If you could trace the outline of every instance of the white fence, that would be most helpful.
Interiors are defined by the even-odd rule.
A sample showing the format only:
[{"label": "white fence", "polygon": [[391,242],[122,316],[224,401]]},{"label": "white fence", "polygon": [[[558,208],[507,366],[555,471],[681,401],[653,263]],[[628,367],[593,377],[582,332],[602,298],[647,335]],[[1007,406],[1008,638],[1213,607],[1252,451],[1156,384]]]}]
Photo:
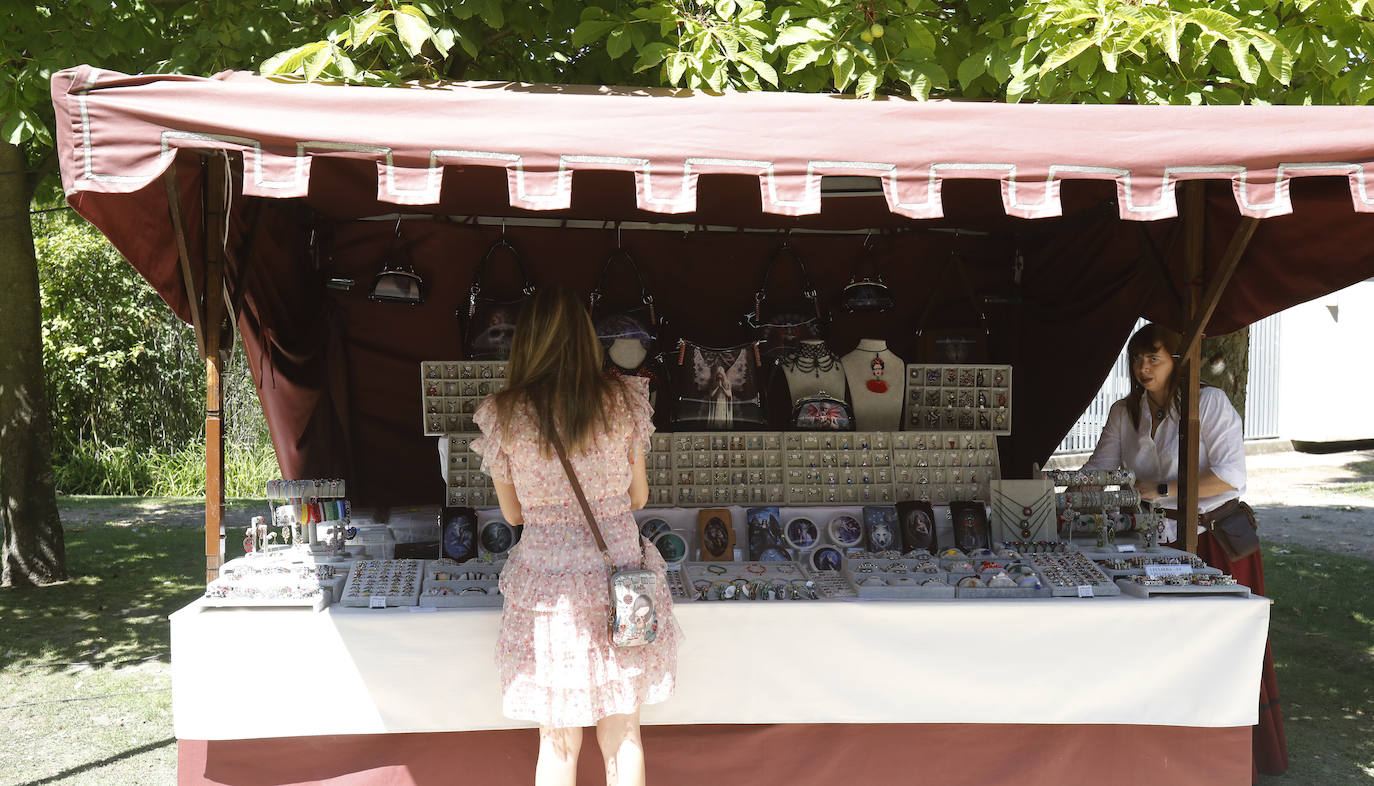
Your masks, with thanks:
[{"label": "white fence", "polygon": [[[1273,437],[1279,434],[1279,316],[1275,315],[1251,325],[1249,359],[1244,430],[1246,439]],[[1113,403],[1128,393],[1130,388],[1130,369],[1123,342],[1122,350],[1103,385],[1077,422],[1073,425],[1056,450],[1055,454],[1090,452],[1094,447]],[[1132,332],[1145,324],[1145,320],[1139,320]]]}]

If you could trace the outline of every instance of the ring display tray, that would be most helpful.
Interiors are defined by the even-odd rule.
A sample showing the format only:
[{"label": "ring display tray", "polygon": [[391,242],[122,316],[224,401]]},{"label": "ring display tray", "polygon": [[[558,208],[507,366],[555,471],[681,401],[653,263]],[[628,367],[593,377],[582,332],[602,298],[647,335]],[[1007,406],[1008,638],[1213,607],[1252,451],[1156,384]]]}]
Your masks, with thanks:
[{"label": "ring display tray", "polygon": [[930,365],[907,364],[905,415],[903,422],[907,430],[958,431],[1011,435],[1012,367],[1007,365],[968,364]]},{"label": "ring display tray", "polygon": [[507,362],[503,361],[465,361],[422,361],[420,365],[421,388],[424,434],[430,436],[477,431],[471,416],[483,398],[504,388]]},{"label": "ring display tray", "polygon": [[341,605],[349,607],[371,607],[377,603],[384,603],[386,607],[417,605],[421,584],[421,560],[357,560],[349,571]]},{"label": "ring display tray", "polygon": [[1121,594],[1120,588],[1096,563],[1080,552],[1072,551],[1064,553],[1034,554],[1025,555],[1025,561],[1035,569],[1043,584],[1050,589],[1054,597],[1080,597],[1080,587],[1090,587],[1093,596],[1116,596]]},{"label": "ring display tray", "polygon": [[1142,598],[1170,596],[1196,597],[1203,596],[1228,596],[1251,597],[1250,588],[1240,584],[1203,586],[1195,585],[1142,585],[1128,578],[1116,579],[1116,584],[1124,594]]},{"label": "ring display tray", "polygon": [[[844,562],[843,573],[848,582],[854,586],[858,597],[888,599],[953,598],[955,593],[948,573],[940,569],[938,561],[931,557],[920,559],[886,559],[868,555],[847,557]],[[943,584],[923,585],[922,583],[934,579],[941,580]]]}]

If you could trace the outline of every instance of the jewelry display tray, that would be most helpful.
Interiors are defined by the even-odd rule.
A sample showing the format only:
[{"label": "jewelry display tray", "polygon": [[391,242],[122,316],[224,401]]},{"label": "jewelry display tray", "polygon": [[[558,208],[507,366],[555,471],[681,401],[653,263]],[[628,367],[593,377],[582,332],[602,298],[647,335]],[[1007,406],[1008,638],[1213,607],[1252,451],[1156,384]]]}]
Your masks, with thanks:
[{"label": "jewelry display tray", "polygon": [[1123,593],[1134,597],[1147,598],[1166,596],[1185,596],[1189,597],[1229,595],[1243,597],[1251,597],[1250,588],[1240,584],[1203,586],[1190,585],[1184,586],[1148,586],[1139,584],[1127,578],[1122,578],[1115,582]]},{"label": "jewelry display tray", "polygon": [[[424,561],[422,585],[417,605],[425,607],[444,608],[479,608],[500,607],[503,603],[503,597],[498,591],[499,574],[505,562],[489,562],[479,559],[458,563],[445,559]],[[469,574],[481,572],[484,578],[442,579],[435,578],[436,574]],[[471,587],[478,587],[486,590],[486,594],[458,595],[459,591]],[[436,589],[451,589],[455,594],[445,595],[430,595],[430,591]]]},{"label": "jewelry display tray", "polygon": [[[349,571],[340,605],[347,607],[371,607],[373,595],[360,595],[349,597],[357,582],[356,563]],[[386,607],[417,606],[421,582],[416,580],[414,592],[405,594],[390,594],[379,596],[385,598]],[[380,572],[387,575],[394,571],[405,571],[413,564],[418,575],[421,560],[406,560],[371,560],[381,563]]]},{"label": "jewelry display tray", "polygon": [[[1035,554],[1025,555],[1025,562],[1035,569],[1045,586],[1050,589],[1053,597],[1079,597],[1079,585],[1056,584],[1049,579],[1046,568],[1056,563],[1069,561],[1076,551],[1060,554]],[[1089,563],[1096,572],[1097,580],[1091,586],[1094,596],[1116,596],[1121,594],[1120,588],[1097,564],[1089,559]]]},{"label": "jewelry display tray", "polygon": [[[923,599],[954,598],[956,594],[947,571],[939,569],[939,561],[931,558],[921,560],[911,559],[852,558],[847,556],[842,567],[842,572],[848,582],[854,586],[858,597],[866,599]],[[923,586],[919,583],[930,579],[941,579],[947,583],[943,585]],[[861,582],[870,578],[882,579],[886,584],[880,586],[866,585]],[[893,584],[892,582],[903,578],[912,579],[910,584]],[[862,565],[873,565],[872,571],[862,573]],[[905,572],[894,572],[890,569],[900,565],[905,568]],[[927,566],[932,566],[936,569],[931,573],[923,569]]]},{"label": "jewelry display tray", "polygon": [[1003,435],[1011,435],[1012,367],[1008,365],[970,364],[952,364],[938,365],[908,364],[906,368],[906,399],[904,403],[903,423],[909,431],[928,430],[961,431]]},{"label": "jewelry display tray", "polygon": [[421,393],[424,432],[425,436],[441,436],[448,433],[473,432],[472,414],[481,400],[491,393],[499,392],[504,386],[506,361],[467,361],[422,361],[420,365]]}]

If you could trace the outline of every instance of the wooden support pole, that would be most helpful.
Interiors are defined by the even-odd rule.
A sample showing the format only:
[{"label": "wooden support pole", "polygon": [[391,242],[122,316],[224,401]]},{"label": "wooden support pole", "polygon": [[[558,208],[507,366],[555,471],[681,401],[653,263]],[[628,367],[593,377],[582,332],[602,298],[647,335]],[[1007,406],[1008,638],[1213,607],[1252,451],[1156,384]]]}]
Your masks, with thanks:
[{"label": "wooden support pole", "polygon": [[[1189,553],[1197,553],[1198,529],[1197,493],[1200,426],[1198,410],[1200,385],[1200,343],[1194,343],[1191,353],[1181,353],[1175,372],[1184,374],[1178,451],[1178,524],[1177,543]],[[1205,187],[1203,182],[1192,181],[1184,184],[1185,230],[1185,286],[1184,291],[1185,319],[1193,324],[1203,307]]]},{"label": "wooden support pole", "polygon": [[221,155],[211,154],[205,166],[204,193],[205,293],[204,315],[206,358],[206,481],[205,550],[207,583],[218,577],[224,556],[224,540],[222,533],[225,507],[223,423],[223,392],[221,382],[225,354],[220,351],[225,311],[224,287],[225,269],[224,235],[227,218],[225,214],[229,175],[226,158]]},{"label": "wooden support pole", "polygon": [[176,162],[174,158],[163,174],[163,180],[168,199],[170,216],[186,297],[199,352],[202,358],[208,357],[208,353],[201,310],[200,295],[192,272],[181,207]]},{"label": "wooden support pole", "polygon": [[1258,219],[1244,216],[1235,230],[1224,254],[1212,276],[1206,292],[1201,301],[1201,308],[1192,314],[1188,327],[1184,332],[1180,350],[1181,356],[1190,356],[1200,343],[1208,323],[1258,224]]}]

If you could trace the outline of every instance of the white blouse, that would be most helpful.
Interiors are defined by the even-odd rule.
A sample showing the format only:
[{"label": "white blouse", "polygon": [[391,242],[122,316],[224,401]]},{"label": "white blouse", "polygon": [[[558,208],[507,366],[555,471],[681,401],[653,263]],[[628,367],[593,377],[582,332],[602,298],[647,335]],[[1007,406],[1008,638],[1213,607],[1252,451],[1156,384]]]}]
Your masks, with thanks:
[{"label": "white blouse", "polygon": [[[1111,409],[1096,447],[1083,469],[1114,469],[1121,466],[1133,471],[1138,479],[1175,483],[1178,478],[1179,412],[1173,406],[1152,438],[1153,415],[1146,394],[1142,394],[1140,426],[1132,423],[1124,400],[1117,401]],[[1204,513],[1242,495],[1246,488],[1246,470],[1242,420],[1224,392],[1216,387],[1202,387],[1199,400],[1199,474],[1210,471],[1235,489],[1199,499],[1199,512]],[[1175,521],[1167,518],[1161,540],[1166,542],[1176,540],[1177,530]],[[1178,508],[1177,496],[1156,499],[1157,504],[1170,508]]]}]

